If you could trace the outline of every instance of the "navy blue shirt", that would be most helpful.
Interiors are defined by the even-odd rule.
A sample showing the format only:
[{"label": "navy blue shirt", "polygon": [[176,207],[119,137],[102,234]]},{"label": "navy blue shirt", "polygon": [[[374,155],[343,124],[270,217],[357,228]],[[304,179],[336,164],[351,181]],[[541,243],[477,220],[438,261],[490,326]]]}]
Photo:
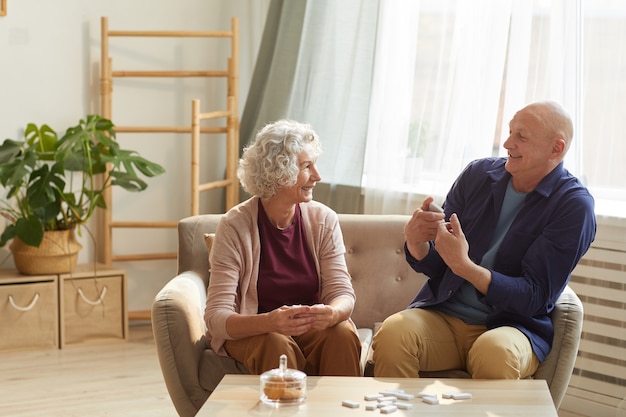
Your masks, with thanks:
[{"label": "navy blue shirt", "polygon": [[[477,292],[479,299],[492,307],[493,311],[485,318],[488,329],[506,325],[516,327],[528,337],[539,360],[543,361],[551,349],[553,334],[553,326],[549,316],[557,299],[568,282],[572,271],[594,240],[596,229],[593,197],[578,179],[565,170],[562,162],[526,196],[524,203],[501,242],[491,268],[492,279],[486,295]],[[502,206],[507,185],[511,177],[504,167],[507,158],[487,158],[471,162],[456,180],[446,198],[444,209],[447,219],[453,213],[457,214],[469,245],[469,255],[473,262],[480,264],[483,256],[489,248]],[[465,281],[449,269],[430,242],[431,247],[428,255],[420,261],[412,257],[405,246],[406,258],[412,268],[430,277],[409,307],[426,307],[441,303],[451,297]]]}]

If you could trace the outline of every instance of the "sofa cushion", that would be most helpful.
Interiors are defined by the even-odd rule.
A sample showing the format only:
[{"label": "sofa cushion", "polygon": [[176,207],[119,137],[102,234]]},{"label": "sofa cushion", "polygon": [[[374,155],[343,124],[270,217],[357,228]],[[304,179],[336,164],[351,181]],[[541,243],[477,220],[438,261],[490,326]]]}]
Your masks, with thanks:
[{"label": "sofa cushion", "polygon": [[361,357],[360,355],[361,373],[364,372],[367,360],[368,359],[373,337],[373,333],[372,329],[366,328],[358,328],[358,334],[361,344]]}]

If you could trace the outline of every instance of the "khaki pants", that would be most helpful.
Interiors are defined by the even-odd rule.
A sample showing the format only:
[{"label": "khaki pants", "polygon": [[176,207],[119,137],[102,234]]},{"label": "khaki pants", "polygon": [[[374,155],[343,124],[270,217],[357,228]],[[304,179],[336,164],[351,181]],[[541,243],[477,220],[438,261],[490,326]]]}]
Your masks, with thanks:
[{"label": "khaki pants", "polygon": [[344,321],[335,326],[320,331],[315,329],[300,336],[291,337],[275,333],[271,333],[235,340],[226,340],[224,347],[228,354],[233,358],[244,364],[251,374],[259,375],[264,372],[279,367],[279,356],[284,353],[287,357],[287,367],[300,370],[310,375],[361,376],[360,359],[361,344],[353,326],[350,322]]},{"label": "khaki pants", "polygon": [[374,338],[373,344],[374,374],[378,377],[419,377],[419,371],[435,371],[459,369],[465,370],[477,379],[522,379],[533,375],[540,363],[532,350],[530,342],[524,334],[512,327],[501,327],[490,330],[481,325],[470,325],[455,317],[433,310],[418,308],[412,308],[397,313],[387,318]]}]

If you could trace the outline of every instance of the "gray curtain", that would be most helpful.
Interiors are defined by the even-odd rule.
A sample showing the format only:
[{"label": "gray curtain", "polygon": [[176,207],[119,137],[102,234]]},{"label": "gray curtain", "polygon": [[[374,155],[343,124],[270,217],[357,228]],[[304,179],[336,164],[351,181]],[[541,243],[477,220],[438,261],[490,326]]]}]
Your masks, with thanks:
[{"label": "gray curtain", "polygon": [[376,37],[378,1],[342,0],[271,0],[253,77],[242,117],[240,134],[242,147],[252,141],[257,131],[265,124],[281,118],[288,118],[311,124],[321,138],[324,151],[318,162],[323,181],[316,189],[314,198],[343,213],[362,213],[361,187]]}]

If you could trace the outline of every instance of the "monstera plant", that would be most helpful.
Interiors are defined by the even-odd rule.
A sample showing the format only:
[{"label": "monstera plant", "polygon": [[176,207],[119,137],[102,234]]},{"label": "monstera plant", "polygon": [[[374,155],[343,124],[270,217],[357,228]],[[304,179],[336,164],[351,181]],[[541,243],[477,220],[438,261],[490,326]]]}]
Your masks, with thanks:
[{"label": "monstera plant", "polygon": [[[145,189],[147,184],[142,177],[153,177],[164,173],[163,167],[140,156],[137,152],[121,148],[115,137],[114,123],[97,115],[89,115],[75,126],[68,128],[61,138],[48,124],[36,125],[30,122],[25,129],[23,142],[6,139],[0,147],[0,182],[6,194],[0,202],[0,212],[9,222],[0,237],[0,246],[5,246],[11,239],[30,247],[39,247],[44,239],[44,234],[50,231],[70,231],[71,235],[91,218],[97,208],[106,208],[104,193],[108,187],[117,186],[129,191],[137,192]],[[12,244],[11,249],[15,258],[15,251]]]}]

